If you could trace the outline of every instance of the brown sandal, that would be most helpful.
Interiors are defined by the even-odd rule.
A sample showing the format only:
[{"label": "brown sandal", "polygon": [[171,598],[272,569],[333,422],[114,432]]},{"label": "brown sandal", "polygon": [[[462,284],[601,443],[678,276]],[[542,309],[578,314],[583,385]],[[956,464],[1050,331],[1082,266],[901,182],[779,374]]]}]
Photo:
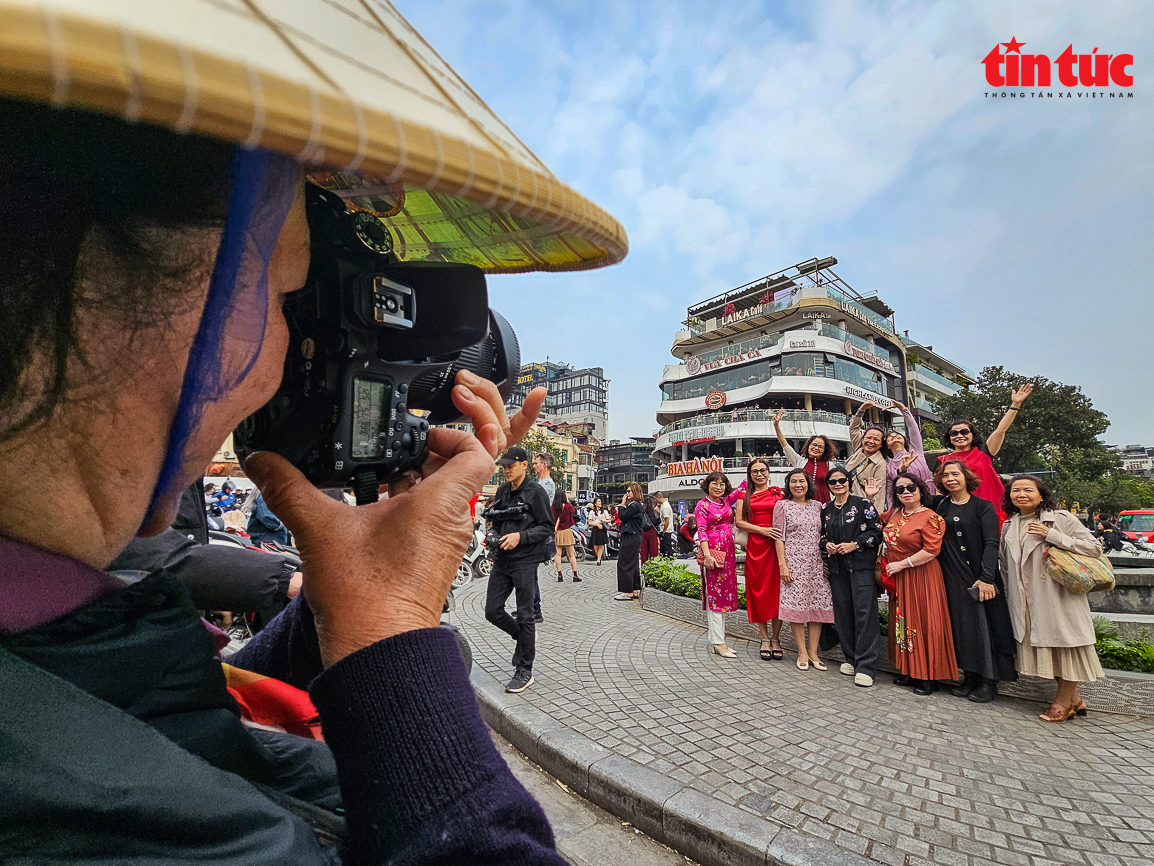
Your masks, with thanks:
[{"label": "brown sandal", "polygon": [[1080,699],[1078,704],[1071,707],[1071,710],[1078,716],[1086,716],[1088,711],[1085,701]]},{"label": "brown sandal", "polygon": [[1064,707],[1057,704],[1053,704],[1043,713],[1039,717],[1043,722],[1052,723],[1058,723],[1065,722],[1075,714],[1075,709],[1072,707]]}]

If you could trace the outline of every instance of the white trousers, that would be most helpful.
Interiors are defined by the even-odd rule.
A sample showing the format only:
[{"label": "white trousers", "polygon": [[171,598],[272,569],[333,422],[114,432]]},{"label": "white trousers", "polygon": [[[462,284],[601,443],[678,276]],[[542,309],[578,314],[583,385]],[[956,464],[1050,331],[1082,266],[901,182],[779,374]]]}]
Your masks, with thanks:
[{"label": "white trousers", "polygon": [[707,617],[709,641],[711,644],[718,645],[726,643],[725,635],[724,614],[708,610],[706,612]]}]

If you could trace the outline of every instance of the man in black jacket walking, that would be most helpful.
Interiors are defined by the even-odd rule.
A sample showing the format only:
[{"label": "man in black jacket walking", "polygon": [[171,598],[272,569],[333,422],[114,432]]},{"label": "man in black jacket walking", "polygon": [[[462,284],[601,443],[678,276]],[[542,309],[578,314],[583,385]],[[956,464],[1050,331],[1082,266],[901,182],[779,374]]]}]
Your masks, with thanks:
[{"label": "man in black jacket walking", "polygon": [[[508,633],[518,643],[513,657],[514,675],[506,687],[507,692],[520,693],[533,683],[532,668],[535,655],[535,627],[533,604],[538,564],[543,560],[546,540],[552,534],[554,523],[548,498],[541,485],[527,477],[529,462],[526,452],[519,446],[505,450],[496,462],[503,468],[506,480],[498,489],[490,509],[493,530],[500,536],[500,549],[496,551],[493,570],[489,578],[485,612],[487,620]],[[516,620],[505,611],[505,602],[514,590],[516,594]]]}]

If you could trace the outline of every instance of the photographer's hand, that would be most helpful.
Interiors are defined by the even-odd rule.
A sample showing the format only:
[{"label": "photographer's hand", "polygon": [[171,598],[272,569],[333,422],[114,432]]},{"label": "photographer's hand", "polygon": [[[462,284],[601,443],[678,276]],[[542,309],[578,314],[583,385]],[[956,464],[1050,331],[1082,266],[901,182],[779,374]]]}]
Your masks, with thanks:
[{"label": "photographer's hand", "polygon": [[[508,425],[511,435],[522,436],[534,419],[523,410],[510,420],[489,401],[472,395],[457,404],[473,423],[481,438],[456,430],[433,428],[429,434],[429,456],[420,471],[378,503],[351,508],[322,494],[282,457],[268,452],[255,453],[245,462],[245,470],[260,488],[269,507],[293,533],[301,553],[305,593],[314,612],[322,659],[327,668],[350,653],[402,632],[437,626],[448,589],[473,532],[468,502],[494,473],[493,457]],[[528,411],[541,401],[525,400]]]}]

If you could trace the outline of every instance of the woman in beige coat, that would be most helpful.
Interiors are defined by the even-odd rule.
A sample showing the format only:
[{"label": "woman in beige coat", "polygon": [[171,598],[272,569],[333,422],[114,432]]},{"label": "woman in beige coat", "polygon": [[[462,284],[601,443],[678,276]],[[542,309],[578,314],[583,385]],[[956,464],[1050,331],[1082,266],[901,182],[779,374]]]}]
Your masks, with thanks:
[{"label": "woman in beige coat", "polygon": [[1095,635],[1087,595],[1071,592],[1048,577],[1042,568],[1046,546],[1051,545],[1090,557],[1102,553],[1099,543],[1072,513],[1059,510],[1052,492],[1040,479],[1029,475],[1015,476],[1005,494],[1004,508],[1009,518],[1003,526],[1000,550],[1000,561],[1017,647],[1017,666],[1020,673],[1055,680],[1059,686],[1053,705],[1039,717],[1046,722],[1064,722],[1076,713],[1085,716],[1086,706],[1078,692],[1078,683],[1092,681],[1105,676],[1095,650]]}]

